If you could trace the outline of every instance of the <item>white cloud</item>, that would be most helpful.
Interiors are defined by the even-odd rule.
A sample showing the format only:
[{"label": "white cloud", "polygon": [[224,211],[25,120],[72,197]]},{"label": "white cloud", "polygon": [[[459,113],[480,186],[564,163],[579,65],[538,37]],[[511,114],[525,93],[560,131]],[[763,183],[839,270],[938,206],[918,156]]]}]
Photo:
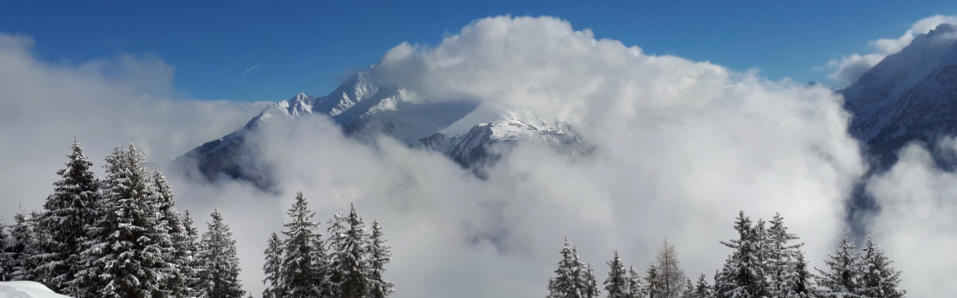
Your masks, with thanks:
[{"label": "white cloud", "polygon": [[[929,152],[921,146],[912,144],[901,150],[899,161],[887,172],[872,178],[866,187],[880,206],[880,211],[870,218],[870,229],[875,240],[882,244],[897,267],[903,270],[903,285],[913,297],[934,297],[957,292],[957,287],[950,279],[957,274],[953,252],[957,250],[957,201],[957,173],[937,169]],[[940,152],[953,154],[957,144],[952,137],[941,142]]]},{"label": "white cloud", "polygon": [[[367,145],[345,137],[326,118],[311,118],[295,125],[278,121],[259,136],[266,158],[277,170],[281,194],[263,193],[237,183],[206,185],[171,176],[182,207],[190,209],[201,222],[211,208],[220,208],[237,235],[246,289],[255,294],[261,289],[261,261],[267,233],[277,230],[294,192],[302,190],[323,219],[355,202],[366,217],[382,221],[395,252],[386,276],[397,283],[396,297],[520,297],[544,295],[546,281],[554,267],[562,237],[568,236],[603,275],[603,262],[618,248],[627,262],[644,268],[665,238],[676,244],[685,272],[712,274],[729,252],[717,242],[732,237],[731,222],[739,209],[762,218],[780,211],[794,231],[804,238],[810,261],[819,260],[844,228],[845,200],[851,186],[864,170],[856,142],[846,134],[847,116],[830,90],[789,82],[770,82],[750,73],[734,73],[721,66],[669,56],[650,55],[614,40],[595,39],[589,30],[574,30],[569,23],[555,18],[497,17],[477,20],[433,47],[398,44],[375,67],[374,77],[381,82],[399,84],[424,97],[444,100],[471,99],[489,107],[521,111],[568,121],[598,148],[592,156],[572,159],[537,143],[523,144],[489,170],[490,178],[482,181],[438,154],[414,150],[383,137]],[[0,189],[18,189],[2,202],[7,205],[17,198],[32,200],[29,206],[36,209],[46,194],[74,133],[92,147],[91,156],[98,162],[110,147],[132,141],[148,149],[153,159],[160,162],[244,123],[247,109],[230,104],[165,99],[147,95],[120,79],[84,73],[83,67],[50,65],[31,57],[29,48],[22,45],[0,49],[0,68],[0,91],[0,116],[0,139],[5,146],[1,158]],[[22,140],[21,135],[36,135],[37,141]]]},{"label": "white cloud", "polygon": [[941,24],[957,24],[957,16],[937,15],[924,18],[916,22],[902,35],[896,38],[884,38],[871,41],[869,45],[874,48],[877,52],[868,54],[860,54],[856,53],[842,57],[843,58],[828,61],[827,66],[836,70],[832,73],[827,77],[835,82],[840,88],[854,83],[862,74],[881,61],[884,57],[898,52],[911,43],[916,36],[927,33],[934,29]]}]

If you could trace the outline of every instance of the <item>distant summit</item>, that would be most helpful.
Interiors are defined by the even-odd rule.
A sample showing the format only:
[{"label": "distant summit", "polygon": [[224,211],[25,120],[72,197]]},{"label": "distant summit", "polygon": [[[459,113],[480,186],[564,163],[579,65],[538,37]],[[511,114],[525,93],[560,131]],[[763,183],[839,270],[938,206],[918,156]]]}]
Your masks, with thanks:
[{"label": "distant summit", "polygon": [[[845,96],[845,107],[853,116],[849,132],[864,144],[871,154],[871,166],[874,171],[883,171],[897,161],[896,154],[905,144],[917,141],[933,146],[941,137],[957,135],[957,25],[941,24],[929,33],[917,36],[910,44],[899,52],[888,56],[861,76],[857,82],[839,92]],[[938,164],[946,168],[951,168],[956,164],[942,155],[935,154]]]},{"label": "distant summit", "polygon": [[300,93],[291,98],[274,103],[255,116],[240,129],[218,139],[207,142],[178,158],[175,164],[180,167],[195,167],[206,179],[215,180],[225,177],[250,181],[262,188],[268,188],[273,184],[272,168],[261,160],[261,147],[250,139],[251,134],[275,121],[296,121],[310,115],[319,115],[328,117],[341,128],[346,135],[356,137],[379,133],[391,136],[412,147],[443,153],[462,166],[480,172],[480,168],[496,160],[503,152],[492,147],[505,149],[522,141],[536,139],[577,152],[588,151],[581,137],[567,123],[543,121],[532,115],[508,111],[491,111],[479,107],[476,101],[421,98],[401,87],[378,85],[371,81],[365,71],[355,73],[327,96],[315,97]]}]

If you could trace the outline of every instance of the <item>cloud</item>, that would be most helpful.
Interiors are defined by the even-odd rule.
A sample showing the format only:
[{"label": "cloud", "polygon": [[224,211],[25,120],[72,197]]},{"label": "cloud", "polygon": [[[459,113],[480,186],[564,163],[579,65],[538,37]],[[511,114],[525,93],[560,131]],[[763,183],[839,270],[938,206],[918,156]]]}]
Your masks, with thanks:
[{"label": "cloud", "polygon": [[852,84],[857,81],[857,79],[875,65],[879,63],[886,56],[882,54],[871,54],[861,55],[856,53],[843,57],[839,60],[830,60],[826,66],[836,68],[834,72],[828,75],[828,78],[841,86],[847,86]]},{"label": "cloud", "polygon": [[[902,270],[903,285],[912,297],[932,297],[957,292],[957,287],[949,279],[957,273],[953,265],[956,261],[952,253],[957,249],[957,204],[954,200],[957,195],[957,174],[937,168],[928,150],[920,145],[911,144],[900,151],[898,162],[887,172],[871,178],[867,185],[867,191],[873,195],[881,210],[870,219],[870,230],[875,240],[882,244],[897,267]],[[946,138],[939,144],[940,152],[948,152],[953,158],[957,145],[954,138]]]},{"label": "cloud", "polygon": [[64,157],[71,141],[76,136],[87,149],[96,163],[114,146],[133,143],[149,153],[154,162],[162,164],[204,141],[218,137],[238,127],[259,109],[262,104],[242,104],[220,101],[192,101],[164,97],[172,92],[173,68],[154,56],[123,55],[115,58],[101,59],[78,64],[50,63],[39,60],[33,53],[31,37],[0,33],[0,90],[0,138],[0,180],[4,190],[0,206],[0,216],[7,219],[22,206],[26,210],[40,208],[42,201],[50,192],[55,173],[66,161]]},{"label": "cloud", "polygon": [[[428,100],[474,100],[486,110],[509,110],[569,122],[597,147],[593,155],[572,158],[536,142],[523,143],[489,169],[489,179],[481,180],[439,154],[411,149],[386,136],[363,142],[346,137],[326,118],[316,117],[297,122],[274,121],[256,136],[266,161],[276,169],[280,193],[262,193],[242,183],[205,184],[170,174],[181,208],[190,209],[201,223],[212,208],[219,208],[237,235],[245,288],[253,294],[261,291],[262,252],[269,232],[278,230],[294,192],[302,190],[323,221],[355,201],[362,215],[382,222],[395,255],[386,275],[397,284],[396,297],[521,297],[545,295],[545,284],[556,263],[562,237],[569,237],[601,275],[613,250],[620,250],[626,262],[645,268],[664,239],[674,242],[686,273],[714,273],[729,251],[717,242],[733,237],[732,222],[738,209],[765,218],[781,211],[792,230],[804,238],[809,260],[818,262],[844,228],[845,198],[864,169],[857,143],[846,134],[848,118],[837,96],[827,89],[786,81],[768,81],[752,73],[735,73],[721,66],[667,55],[653,55],[611,39],[596,39],[589,30],[577,30],[561,18],[505,17],[478,19],[433,46],[402,43],[389,51],[373,68],[373,78],[383,84],[397,84]],[[0,112],[0,142],[11,145],[0,149],[0,188],[17,190],[2,201],[30,200],[26,207],[39,208],[73,135],[80,135],[97,164],[112,146],[133,142],[147,149],[157,166],[203,141],[213,139],[244,123],[253,107],[236,103],[180,100],[154,96],[130,82],[107,75],[85,72],[83,65],[55,65],[35,59],[25,38],[7,36],[15,46],[0,47],[0,66],[0,88]]]},{"label": "cloud", "polygon": [[865,72],[878,63],[885,57],[898,52],[911,43],[916,36],[927,33],[941,24],[957,24],[957,16],[939,15],[929,16],[916,22],[902,35],[896,38],[884,38],[871,41],[869,45],[877,52],[868,54],[860,54],[856,53],[842,57],[843,58],[828,61],[827,66],[836,70],[827,76],[840,87],[847,86],[854,83]]}]

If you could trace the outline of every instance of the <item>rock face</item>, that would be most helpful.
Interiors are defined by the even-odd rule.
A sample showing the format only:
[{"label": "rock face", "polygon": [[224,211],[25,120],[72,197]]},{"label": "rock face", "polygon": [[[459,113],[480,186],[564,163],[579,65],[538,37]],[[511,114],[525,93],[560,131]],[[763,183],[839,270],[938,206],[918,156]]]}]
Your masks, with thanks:
[{"label": "rock face", "polygon": [[262,146],[253,141],[251,135],[275,121],[296,121],[311,115],[322,115],[328,117],[341,128],[346,135],[357,137],[378,133],[389,135],[412,147],[441,152],[465,168],[477,169],[493,162],[510,147],[522,141],[536,140],[577,152],[584,152],[588,149],[581,137],[567,124],[562,122],[548,123],[526,113],[521,117],[506,111],[495,113],[479,108],[477,102],[465,100],[434,100],[419,98],[401,87],[381,86],[373,83],[364,72],[358,72],[325,97],[312,97],[301,93],[289,99],[276,102],[251,119],[245,126],[221,138],[207,142],[181,156],[174,164],[190,172],[198,173],[210,180],[226,178],[247,180],[262,188],[269,188],[273,183],[271,166],[261,160]]},{"label": "rock face", "polygon": [[[916,141],[931,145],[936,144],[940,138],[957,135],[957,25],[943,24],[928,33],[915,38],[911,44],[895,54],[889,56],[868,71],[854,84],[841,91],[845,98],[845,108],[854,116],[849,131],[866,146],[871,155],[872,171],[882,171],[897,162],[896,154],[905,144]],[[941,167],[953,168],[955,163],[942,154],[934,154]]]}]

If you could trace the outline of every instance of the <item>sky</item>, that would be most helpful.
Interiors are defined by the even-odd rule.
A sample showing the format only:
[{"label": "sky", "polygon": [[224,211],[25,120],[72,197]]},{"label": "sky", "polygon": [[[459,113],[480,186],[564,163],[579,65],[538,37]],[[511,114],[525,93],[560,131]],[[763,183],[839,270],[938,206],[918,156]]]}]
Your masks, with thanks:
[{"label": "sky", "polygon": [[279,229],[295,192],[302,190],[322,221],[356,203],[364,218],[381,222],[394,252],[385,276],[397,284],[395,297],[541,297],[555,265],[562,238],[568,237],[602,277],[606,272],[602,265],[617,249],[628,264],[645,269],[665,239],[675,245],[682,268],[692,277],[719,269],[729,251],[718,242],[735,236],[730,224],[739,210],[765,220],[780,211],[790,229],[801,237],[810,264],[817,267],[847,228],[848,193],[860,182],[884,208],[866,219],[869,230],[904,273],[904,287],[915,297],[940,297],[957,290],[947,278],[957,275],[952,252],[957,248],[956,174],[933,167],[927,147],[957,155],[957,141],[947,137],[939,144],[906,146],[898,163],[882,174],[867,178],[866,151],[847,132],[848,118],[839,96],[826,86],[804,84],[812,79],[839,86],[941,22],[957,23],[950,4],[800,4],[808,7],[763,7],[761,3],[707,8],[689,4],[626,4],[585,9],[555,2],[443,8],[444,2],[414,5],[320,2],[266,10],[245,4],[153,7],[148,3],[108,3],[101,7],[66,7],[72,4],[0,2],[0,190],[0,221],[8,222],[14,213],[41,208],[74,137],[78,137],[102,178],[103,159],[114,147],[132,144],[148,155],[150,168],[166,169],[171,160],[198,145],[234,131],[266,106],[261,100],[277,100],[301,91],[324,94],[352,69],[374,64],[373,83],[405,86],[412,101],[468,98],[483,106],[559,118],[578,130],[595,148],[593,154],[574,158],[534,141],[520,143],[480,179],[441,154],[411,148],[384,135],[361,140],[345,136],[327,117],[305,117],[299,121],[275,121],[250,137],[277,176],[279,192],[264,192],[238,180],[209,183],[167,170],[180,210],[190,210],[201,227],[207,213],[218,208],[235,233],[245,289],[255,296],[262,291],[262,255],[268,234]]},{"label": "sky", "polygon": [[43,60],[69,64],[112,55],[153,55],[176,69],[171,91],[188,98],[240,100],[247,101],[285,99],[300,91],[315,95],[328,94],[350,71],[376,63],[384,52],[402,41],[414,44],[435,45],[443,36],[456,32],[476,18],[500,15],[529,16],[552,15],[568,20],[577,29],[590,28],[598,38],[608,38],[639,46],[648,53],[676,55],[698,61],[709,61],[740,71],[756,69],[771,79],[791,78],[800,82],[829,82],[827,62],[867,48],[867,42],[877,36],[892,36],[918,19],[935,14],[956,14],[957,5],[950,1],[921,1],[917,4],[900,1],[798,1],[778,2],[756,1],[604,1],[597,3],[570,1],[286,1],[280,3],[256,1],[221,2],[217,1],[107,1],[81,2],[0,0],[0,32],[32,36],[37,41],[35,53]]}]

